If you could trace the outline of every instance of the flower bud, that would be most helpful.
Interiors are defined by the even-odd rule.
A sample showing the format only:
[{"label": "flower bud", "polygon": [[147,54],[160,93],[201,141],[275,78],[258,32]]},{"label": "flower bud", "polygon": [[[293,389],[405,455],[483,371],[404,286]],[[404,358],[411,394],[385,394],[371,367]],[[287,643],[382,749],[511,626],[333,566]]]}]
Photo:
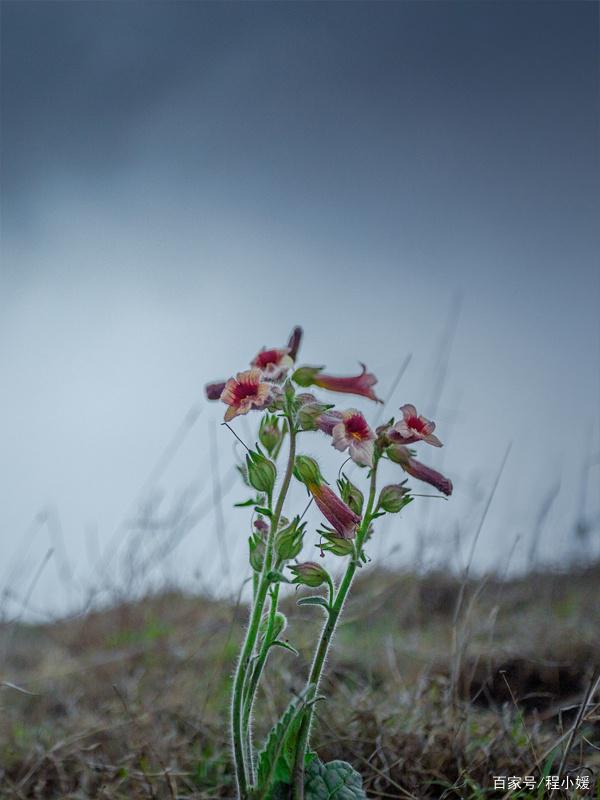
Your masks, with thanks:
[{"label": "flower bud", "polygon": [[293,329],[287,344],[287,347],[289,351],[289,356],[295,361],[297,357],[301,342],[303,334],[303,329],[299,326],[297,326]]},{"label": "flower bud", "polygon": [[261,420],[259,431],[259,441],[271,456],[282,440],[283,434],[279,426],[279,421],[277,417],[266,413]]},{"label": "flower bud", "polygon": [[293,583],[301,585],[305,585],[314,588],[318,587],[325,583],[329,583],[331,579],[325,569],[315,562],[307,562],[290,566],[289,569],[295,576]]},{"label": "flower bud", "polygon": [[329,404],[320,403],[316,401],[302,404],[298,412],[298,419],[301,429],[310,431],[319,429],[319,419],[323,413],[333,407]]},{"label": "flower bud", "polygon": [[314,380],[318,374],[318,373],[322,371],[323,367],[315,367],[305,366],[297,369],[292,376],[292,380],[300,386],[303,387],[308,387],[314,384]]},{"label": "flower bud", "polygon": [[[273,626],[271,634],[271,641],[275,640],[284,631],[287,626],[287,619],[284,614],[280,612],[276,612],[273,622]],[[261,622],[259,630],[259,634],[262,638],[266,635],[269,622],[269,616],[264,616]]]},{"label": "flower bud", "polygon": [[271,386],[271,391],[268,408],[270,412],[281,411],[285,409],[285,398],[283,390],[280,386],[273,384]]},{"label": "flower bud", "polygon": [[300,455],[295,459],[294,474],[298,480],[308,486],[320,486],[323,482],[319,467],[315,459],[308,456]]},{"label": "flower bud", "polygon": [[405,505],[411,501],[409,490],[402,484],[393,484],[385,487],[381,490],[378,502],[378,508],[389,513],[398,513]]},{"label": "flower bud", "polygon": [[300,552],[302,548],[304,531],[305,525],[300,523],[299,517],[296,517],[291,524],[279,530],[276,536],[274,545],[277,558],[280,561],[286,561],[295,558]]},{"label": "flower bud", "polygon": [[269,530],[269,526],[262,517],[260,517],[254,521],[254,528],[265,537]]},{"label": "flower bud", "polygon": [[386,448],[386,454],[390,460],[397,464],[404,465],[410,461],[411,456],[411,452],[406,446],[399,444],[393,444]]},{"label": "flower bud", "polygon": [[284,631],[287,626],[287,619],[285,615],[281,612],[277,612],[275,616],[274,621],[272,633],[273,638],[276,638]]},{"label": "flower bud", "polygon": [[307,392],[301,392],[296,395],[296,398],[300,406],[304,405],[308,403],[314,403],[318,402],[314,394]]},{"label": "flower bud", "polygon": [[258,491],[263,492],[270,496],[272,493],[277,474],[275,464],[258,451],[251,451],[246,457],[247,470],[249,483]]},{"label": "flower bud", "polygon": [[334,532],[320,530],[319,532],[326,542],[315,545],[323,551],[327,551],[337,556],[345,556],[352,555],[354,551],[353,541],[336,535]]},{"label": "flower bud", "polygon": [[342,478],[337,482],[341,497],[344,501],[351,509],[355,513],[360,516],[361,515],[364,502],[364,496],[360,489],[356,486],[343,474]]},{"label": "flower bud", "polygon": [[252,568],[255,572],[261,572],[263,565],[266,546],[263,538],[258,532],[249,537],[249,561]]}]

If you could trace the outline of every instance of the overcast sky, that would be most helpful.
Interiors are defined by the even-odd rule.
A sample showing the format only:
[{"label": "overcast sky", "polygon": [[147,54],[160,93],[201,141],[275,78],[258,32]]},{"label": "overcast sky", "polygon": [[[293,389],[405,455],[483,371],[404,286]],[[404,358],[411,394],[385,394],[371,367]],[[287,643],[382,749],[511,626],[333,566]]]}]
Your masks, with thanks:
[{"label": "overcast sky", "polygon": [[[503,569],[516,535],[523,536],[513,562],[523,565],[542,500],[559,488],[542,530],[539,556],[560,564],[572,556],[577,517],[598,520],[599,387],[598,278],[598,4],[585,2],[328,3],[2,2],[2,13],[2,260],[0,284],[0,475],[3,488],[0,510],[1,585],[22,598],[39,568],[43,571],[29,599],[35,609],[56,608],[87,586],[106,559],[118,562],[128,545],[124,527],[150,486],[164,490],[160,514],[177,509],[182,490],[194,509],[226,490],[232,458],[231,434],[216,425],[223,410],[202,400],[203,383],[244,368],[261,345],[281,345],[296,322],[307,330],[301,359],[350,374],[361,359],[377,374],[385,398],[407,353],[413,358],[388,408],[410,401],[436,419],[445,449],[421,454],[455,479],[453,500],[407,510],[399,527],[390,526],[378,546],[382,555],[399,545],[399,559],[412,560],[422,531],[436,539],[428,558],[457,567],[469,544],[508,443],[513,446],[475,552],[478,566]],[[242,559],[247,533],[242,513],[227,510],[237,491],[223,499],[224,513],[207,514],[162,564],[170,578],[216,584],[225,561],[232,586],[244,576]],[[333,472],[339,464],[324,438],[310,444]],[[190,409],[198,416],[181,434],[182,444],[161,459]],[[597,525],[579,559],[599,549]],[[219,449],[218,482],[214,481],[212,438]],[[587,495],[582,490],[582,465],[590,457]]]}]

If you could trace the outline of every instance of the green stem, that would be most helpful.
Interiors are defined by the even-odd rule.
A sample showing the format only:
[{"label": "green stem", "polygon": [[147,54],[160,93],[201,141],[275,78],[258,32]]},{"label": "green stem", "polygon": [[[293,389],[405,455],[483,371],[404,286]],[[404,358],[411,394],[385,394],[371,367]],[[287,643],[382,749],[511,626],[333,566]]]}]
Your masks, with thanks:
[{"label": "green stem", "polygon": [[294,800],[304,800],[304,767],[312,720],[313,706],[311,702],[316,697],[323,669],[335,629],[353,580],[359,562],[362,546],[367,534],[372,517],[376,488],[377,458],[371,473],[370,488],[366,511],[356,537],[356,556],[351,558],[340,584],[337,593],[322,631],[307,683],[307,698],[308,706],[299,731],[294,768],[294,775],[293,796]]},{"label": "green stem", "polygon": [[244,691],[249,666],[255,647],[266,598],[270,583],[269,574],[272,570],[273,558],[273,543],[279,524],[284,502],[291,480],[295,457],[295,427],[290,423],[290,445],[287,466],[271,522],[262,571],[260,576],[245,638],[237,665],[233,688],[231,716],[231,730],[234,760],[239,800],[249,800],[249,774],[248,767],[250,767],[250,780],[252,780],[251,765],[246,764],[242,719]]},{"label": "green stem", "polygon": [[279,590],[280,585],[278,582],[271,590],[268,622],[262,644],[245,688],[243,704],[242,733],[245,743],[249,764],[252,765],[252,745],[249,728],[249,724],[256,692],[269,652],[277,609]]}]

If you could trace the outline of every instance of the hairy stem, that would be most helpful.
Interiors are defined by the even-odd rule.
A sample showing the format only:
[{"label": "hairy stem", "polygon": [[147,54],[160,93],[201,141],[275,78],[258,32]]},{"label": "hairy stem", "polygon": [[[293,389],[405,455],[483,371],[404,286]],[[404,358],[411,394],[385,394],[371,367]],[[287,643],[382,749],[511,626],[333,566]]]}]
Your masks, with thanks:
[{"label": "hairy stem", "polygon": [[269,574],[273,564],[273,545],[284,503],[291,480],[295,457],[295,446],[296,442],[294,425],[290,421],[290,446],[286,470],[271,521],[263,565],[254,600],[248,626],[238,662],[234,679],[231,716],[231,731],[235,769],[239,800],[249,800],[249,784],[252,780],[252,767],[247,762],[244,740],[243,721],[243,709],[244,689],[247,678],[249,665],[253,655],[270,582]]},{"label": "hairy stem", "polygon": [[294,775],[293,796],[294,800],[304,800],[304,766],[312,719],[313,700],[316,696],[327,655],[336,627],[340,615],[355,575],[363,543],[367,535],[375,500],[376,484],[377,461],[376,459],[371,474],[369,497],[364,517],[356,537],[356,556],[351,558],[339,586],[318,643],[307,684],[307,700],[310,704],[307,708],[299,732],[294,768]]},{"label": "hairy stem", "polygon": [[277,609],[279,590],[279,584],[275,584],[270,593],[270,603],[267,627],[260,649],[245,688],[243,703],[242,730],[250,765],[252,758],[252,744],[250,738],[249,724],[256,692],[269,652]]}]

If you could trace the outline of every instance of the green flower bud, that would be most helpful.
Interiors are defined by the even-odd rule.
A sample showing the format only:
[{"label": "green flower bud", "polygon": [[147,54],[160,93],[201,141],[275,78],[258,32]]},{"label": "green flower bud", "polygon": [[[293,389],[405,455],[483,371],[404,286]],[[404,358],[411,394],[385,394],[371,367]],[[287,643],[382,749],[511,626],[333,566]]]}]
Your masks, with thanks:
[{"label": "green flower bud", "polygon": [[292,376],[292,380],[300,386],[303,387],[308,387],[314,384],[314,379],[323,368],[324,367],[314,367],[304,366],[295,371]]},{"label": "green flower bud", "polygon": [[397,444],[392,444],[386,448],[385,452],[389,459],[395,463],[402,465],[406,464],[410,461],[411,454],[410,450],[405,445]]},{"label": "green flower bud", "polygon": [[364,502],[364,496],[360,489],[357,487],[343,474],[341,479],[337,481],[338,486],[342,500],[350,507],[353,512],[360,516],[361,516]]},{"label": "green flower bud", "polygon": [[378,502],[378,508],[389,513],[398,513],[410,500],[409,490],[404,485],[406,481],[400,484],[388,485],[381,490]]},{"label": "green flower bud", "polygon": [[304,523],[300,524],[300,520],[297,516],[291,524],[279,530],[276,537],[274,546],[276,555],[279,561],[286,561],[295,558],[300,552],[302,548],[305,525]]},{"label": "green flower bud", "polygon": [[323,482],[319,467],[316,461],[312,457],[300,455],[295,459],[294,474],[297,479],[308,486],[313,485],[320,486]]},{"label": "green flower bud", "polygon": [[354,541],[337,536],[335,533],[321,530],[319,532],[326,541],[326,543],[321,543],[317,545],[322,551],[326,551],[341,557],[351,555],[354,553],[354,547],[353,542]]},{"label": "green flower bud", "polygon": [[266,547],[265,542],[260,533],[255,533],[249,537],[249,561],[252,568],[255,572],[260,572],[262,571]]},{"label": "green flower bud", "polygon": [[306,430],[309,431],[318,429],[317,421],[322,414],[333,407],[331,404],[327,404],[316,402],[304,403],[299,409],[298,414],[298,421],[302,430]]},{"label": "green flower bud", "polygon": [[[275,640],[284,631],[287,626],[287,619],[284,614],[280,612],[276,612],[271,633],[271,641]],[[269,618],[268,615],[262,618],[259,630],[259,634],[262,638],[266,635],[268,627]]]},{"label": "green flower bud", "polygon": [[259,441],[265,448],[271,456],[282,440],[283,433],[279,426],[279,420],[275,415],[265,414],[261,420],[259,431]]},{"label": "green flower bud", "polygon": [[272,494],[277,474],[276,465],[266,457],[260,451],[251,451],[246,457],[246,462],[249,484],[257,490],[265,493],[269,496]]},{"label": "green flower bud", "polygon": [[307,562],[288,567],[295,576],[292,583],[309,586],[315,589],[325,583],[330,583],[330,577],[326,570],[318,564],[314,562]]}]

